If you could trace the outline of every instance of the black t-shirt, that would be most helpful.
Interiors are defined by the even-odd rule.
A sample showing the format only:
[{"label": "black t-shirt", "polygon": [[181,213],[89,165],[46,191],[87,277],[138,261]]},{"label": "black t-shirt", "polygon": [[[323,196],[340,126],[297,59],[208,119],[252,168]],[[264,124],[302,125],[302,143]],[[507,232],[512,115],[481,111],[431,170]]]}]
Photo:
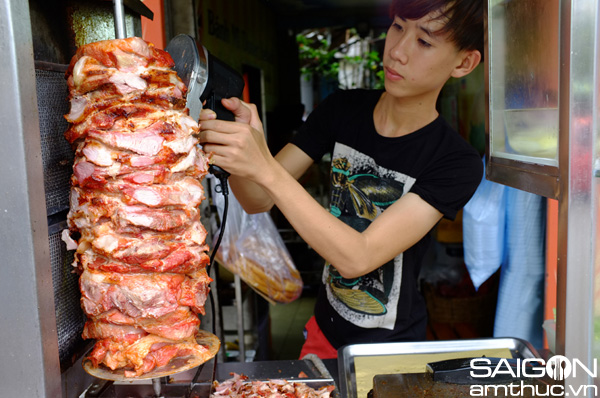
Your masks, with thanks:
[{"label": "black t-shirt", "polygon": [[[421,129],[404,136],[391,138],[379,135],[375,129],[373,111],[383,91],[359,89],[335,92],[313,111],[292,142],[317,162],[327,153],[331,153],[331,195],[330,212],[355,229],[362,231],[382,212],[408,191],[415,193],[442,213],[446,218],[453,219],[474,193],[482,178],[482,161],[476,150],[459,135],[440,117]],[[418,290],[417,281],[422,260],[429,243],[428,235],[412,247],[371,273],[352,280],[342,278],[333,267],[326,265],[323,274],[323,281],[315,308],[315,316],[320,328],[335,348],[354,343],[421,340],[425,338],[426,312],[424,300]]]}]

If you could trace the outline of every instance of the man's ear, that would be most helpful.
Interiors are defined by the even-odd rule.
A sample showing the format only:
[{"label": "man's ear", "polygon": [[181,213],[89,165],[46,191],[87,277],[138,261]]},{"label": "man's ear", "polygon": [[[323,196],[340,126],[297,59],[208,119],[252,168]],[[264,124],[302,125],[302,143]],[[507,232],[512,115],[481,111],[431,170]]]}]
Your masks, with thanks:
[{"label": "man's ear", "polygon": [[459,78],[467,75],[480,63],[481,59],[481,53],[477,50],[470,50],[462,52],[462,61],[460,65],[455,68],[451,75],[451,76],[455,78]]}]

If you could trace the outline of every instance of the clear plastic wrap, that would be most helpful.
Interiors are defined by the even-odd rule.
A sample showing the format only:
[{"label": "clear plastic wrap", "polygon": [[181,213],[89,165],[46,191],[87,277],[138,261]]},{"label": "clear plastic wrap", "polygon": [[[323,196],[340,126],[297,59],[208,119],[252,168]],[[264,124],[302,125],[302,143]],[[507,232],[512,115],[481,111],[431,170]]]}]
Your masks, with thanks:
[{"label": "clear plastic wrap", "polygon": [[[239,275],[242,280],[267,300],[273,303],[288,303],[293,301],[301,295],[303,284],[301,277],[269,213],[248,214],[243,209],[233,194],[230,192],[227,218],[222,240],[216,258],[223,266],[233,273]],[[224,197],[220,194],[214,194],[214,202],[222,220],[224,207]]]}]

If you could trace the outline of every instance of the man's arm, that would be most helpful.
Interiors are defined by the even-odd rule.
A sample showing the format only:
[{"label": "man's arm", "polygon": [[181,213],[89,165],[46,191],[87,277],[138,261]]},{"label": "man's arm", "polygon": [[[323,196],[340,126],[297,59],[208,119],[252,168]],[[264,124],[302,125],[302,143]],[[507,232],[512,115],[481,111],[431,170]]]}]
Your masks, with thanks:
[{"label": "man's arm", "polygon": [[[312,162],[309,156],[293,145],[286,146],[276,158],[271,155],[267,147],[255,107],[242,104],[252,115],[245,114],[243,109],[237,108],[236,116],[240,115],[240,122],[227,122],[213,119],[201,122],[200,142],[205,143],[205,151],[213,153],[213,162],[231,173],[236,191],[244,194],[249,210],[266,209],[275,204],[301,237],[318,253],[335,267],[343,277],[350,278],[361,276],[376,269],[411,247],[430,231],[443,216],[440,212],[417,195],[412,193],[406,194],[388,208],[362,233],[355,230],[331,214],[302,187],[297,178],[305,172]],[[246,191],[239,191],[241,180],[249,180],[243,183]],[[224,102],[225,106],[230,105],[234,109],[236,104]]]},{"label": "man's arm", "polygon": [[[264,212],[270,210],[274,204],[272,199],[263,188],[250,180],[232,175],[229,180],[231,188],[240,203],[246,212],[250,214]],[[309,156],[293,144],[288,144],[274,157],[290,175],[297,180],[306,172],[313,162]]]},{"label": "man's arm", "polygon": [[276,205],[297,232],[313,249],[334,266],[344,278],[353,278],[364,275],[376,269],[411,247],[430,231],[441,218],[441,213],[414,193],[407,193],[376,218],[364,232],[358,232],[338,219],[321,206],[300,184],[281,168],[275,166],[272,173],[262,177],[257,181],[271,197]]}]

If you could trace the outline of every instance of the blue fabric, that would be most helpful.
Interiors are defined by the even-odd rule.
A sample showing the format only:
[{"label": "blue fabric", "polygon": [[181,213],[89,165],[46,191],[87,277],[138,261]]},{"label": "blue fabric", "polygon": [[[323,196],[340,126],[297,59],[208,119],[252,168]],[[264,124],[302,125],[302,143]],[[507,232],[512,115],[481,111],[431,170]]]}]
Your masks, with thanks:
[{"label": "blue fabric", "polygon": [[543,347],[543,329],[545,262],[546,203],[543,197],[492,182],[484,178],[473,197],[465,207],[463,215],[463,239],[465,263],[476,290],[501,267],[500,283],[494,330],[494,336],[520,338],[529,342],[535,347]]},{"label": "blue fabric", "polygon": [[528,341],[535,347],[541,348],[543,344],[543,328],[545,261],[546,204],[544,197],[511,188],[507,188],[506,195],[506,231],[505,242],[506,258],[502,266],[494,331],[494,337],[511,337],[520,338]]}]

